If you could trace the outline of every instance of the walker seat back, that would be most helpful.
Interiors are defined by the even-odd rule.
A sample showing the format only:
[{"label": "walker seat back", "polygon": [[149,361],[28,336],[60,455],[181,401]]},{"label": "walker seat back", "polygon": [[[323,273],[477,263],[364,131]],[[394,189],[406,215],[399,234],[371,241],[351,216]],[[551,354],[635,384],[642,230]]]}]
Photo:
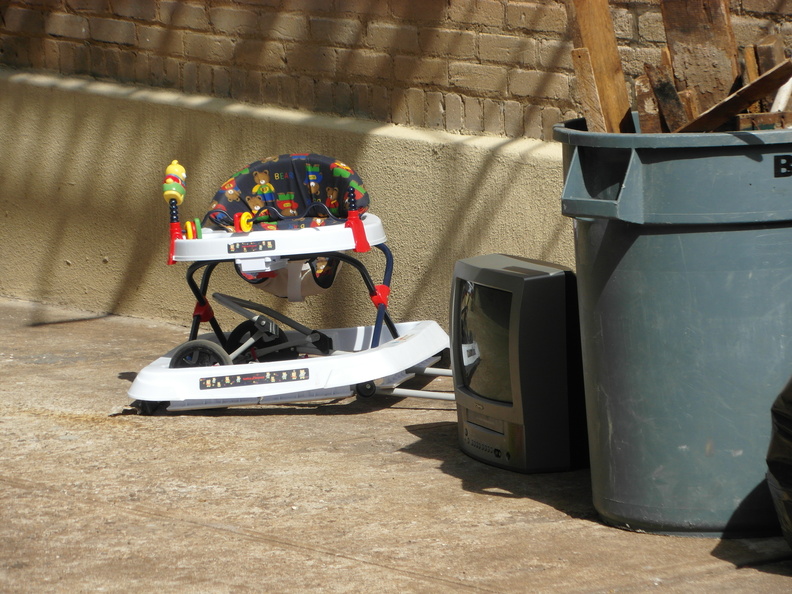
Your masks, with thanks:
[{"label": "walker seat back", "polygon": [[213,199],[208,216],[210,220],[221,227],[232,228],[235,214],[248,212],[252,214],[253,230],[284,230],[344,223],[350,209],[357,209],[361,214],[367,210],[369,203],[369,196],[360,177],[349,167],[339,160],[319,154],[286,154],[275,157],[269,157],[253,163],[236,173],[223,184]]}]

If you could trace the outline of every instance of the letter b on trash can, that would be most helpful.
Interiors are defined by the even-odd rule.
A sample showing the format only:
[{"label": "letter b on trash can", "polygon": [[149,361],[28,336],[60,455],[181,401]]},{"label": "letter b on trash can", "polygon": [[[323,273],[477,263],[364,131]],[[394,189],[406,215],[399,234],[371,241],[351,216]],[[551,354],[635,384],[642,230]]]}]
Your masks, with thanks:
[{"label": "letter b on trash can", "polygon": [[774,160],[774,177],[787,177],[792,176],[792,155],[775,155]]}]

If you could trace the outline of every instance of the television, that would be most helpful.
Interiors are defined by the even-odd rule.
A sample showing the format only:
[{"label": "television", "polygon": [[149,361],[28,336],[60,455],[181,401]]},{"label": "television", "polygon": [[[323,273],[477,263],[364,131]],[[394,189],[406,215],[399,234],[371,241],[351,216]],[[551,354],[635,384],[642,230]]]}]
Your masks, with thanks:
[{"label": "television", "polygon": [[455,263],[450,310],[450,338],[452,371],[457,409],[460,448],[472,458],[496,466],[522,472],[552,472],[588,467],[588,450],[576,283],[572,270],[554,264],[503,254],[489,254],[461,260]]}]

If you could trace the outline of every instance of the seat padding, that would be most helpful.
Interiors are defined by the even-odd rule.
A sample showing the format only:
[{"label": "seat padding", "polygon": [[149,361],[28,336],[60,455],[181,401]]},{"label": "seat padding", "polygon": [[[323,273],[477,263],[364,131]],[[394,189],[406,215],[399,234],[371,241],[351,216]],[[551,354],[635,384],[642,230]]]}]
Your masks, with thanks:
[{"label": "seat padding", "polygon": [[254,230],[283,230],[343,223],[347,216],[350,195],[354,197],[359,212],[365,212],[369,205],[369,197],[361,179],[351,168],[336,159],[318,154],[286,154],[257,161],[236,173],[221,186],[210,205],[209,218],[218,225],[228,227],[236,213],[251,211],[254,216]]}]

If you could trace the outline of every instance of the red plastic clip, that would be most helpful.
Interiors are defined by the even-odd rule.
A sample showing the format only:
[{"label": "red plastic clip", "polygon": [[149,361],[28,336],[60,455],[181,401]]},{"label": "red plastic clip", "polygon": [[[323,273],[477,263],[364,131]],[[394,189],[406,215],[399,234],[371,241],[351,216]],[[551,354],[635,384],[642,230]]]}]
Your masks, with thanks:
[{"label": "red plastic clip", "polygon": [[204,323],[209,321],[214,318],[213,309],[208,301],[203,304],[198,303],[197,302],[193,313],[193,317],[200,316],[200,322]]},{"label": "red plastic clip", "polygon": [[181,227],[179,222],[170,222],[170,241],[169,254],[167,263],[170,265],[174,263],[175,241],[183,238]]},{"label": "red plastic clip", "polygon": [[357,210],[350,210],[347,214],[347,219],[345,227],[353,229],[352,230],[355,243],[354,251],[360,253],[370,251],[370,245],[367,239],[365,229],[363,223]]},{"label": "red plastic clip", "polygon": [[376,294],[371,296],[371,299],[376,308],[380,305],[384,305],[387,309],[388,304],[388,300],[390,292],[390,288],[388,285],[380,284],[375,286]]}]

